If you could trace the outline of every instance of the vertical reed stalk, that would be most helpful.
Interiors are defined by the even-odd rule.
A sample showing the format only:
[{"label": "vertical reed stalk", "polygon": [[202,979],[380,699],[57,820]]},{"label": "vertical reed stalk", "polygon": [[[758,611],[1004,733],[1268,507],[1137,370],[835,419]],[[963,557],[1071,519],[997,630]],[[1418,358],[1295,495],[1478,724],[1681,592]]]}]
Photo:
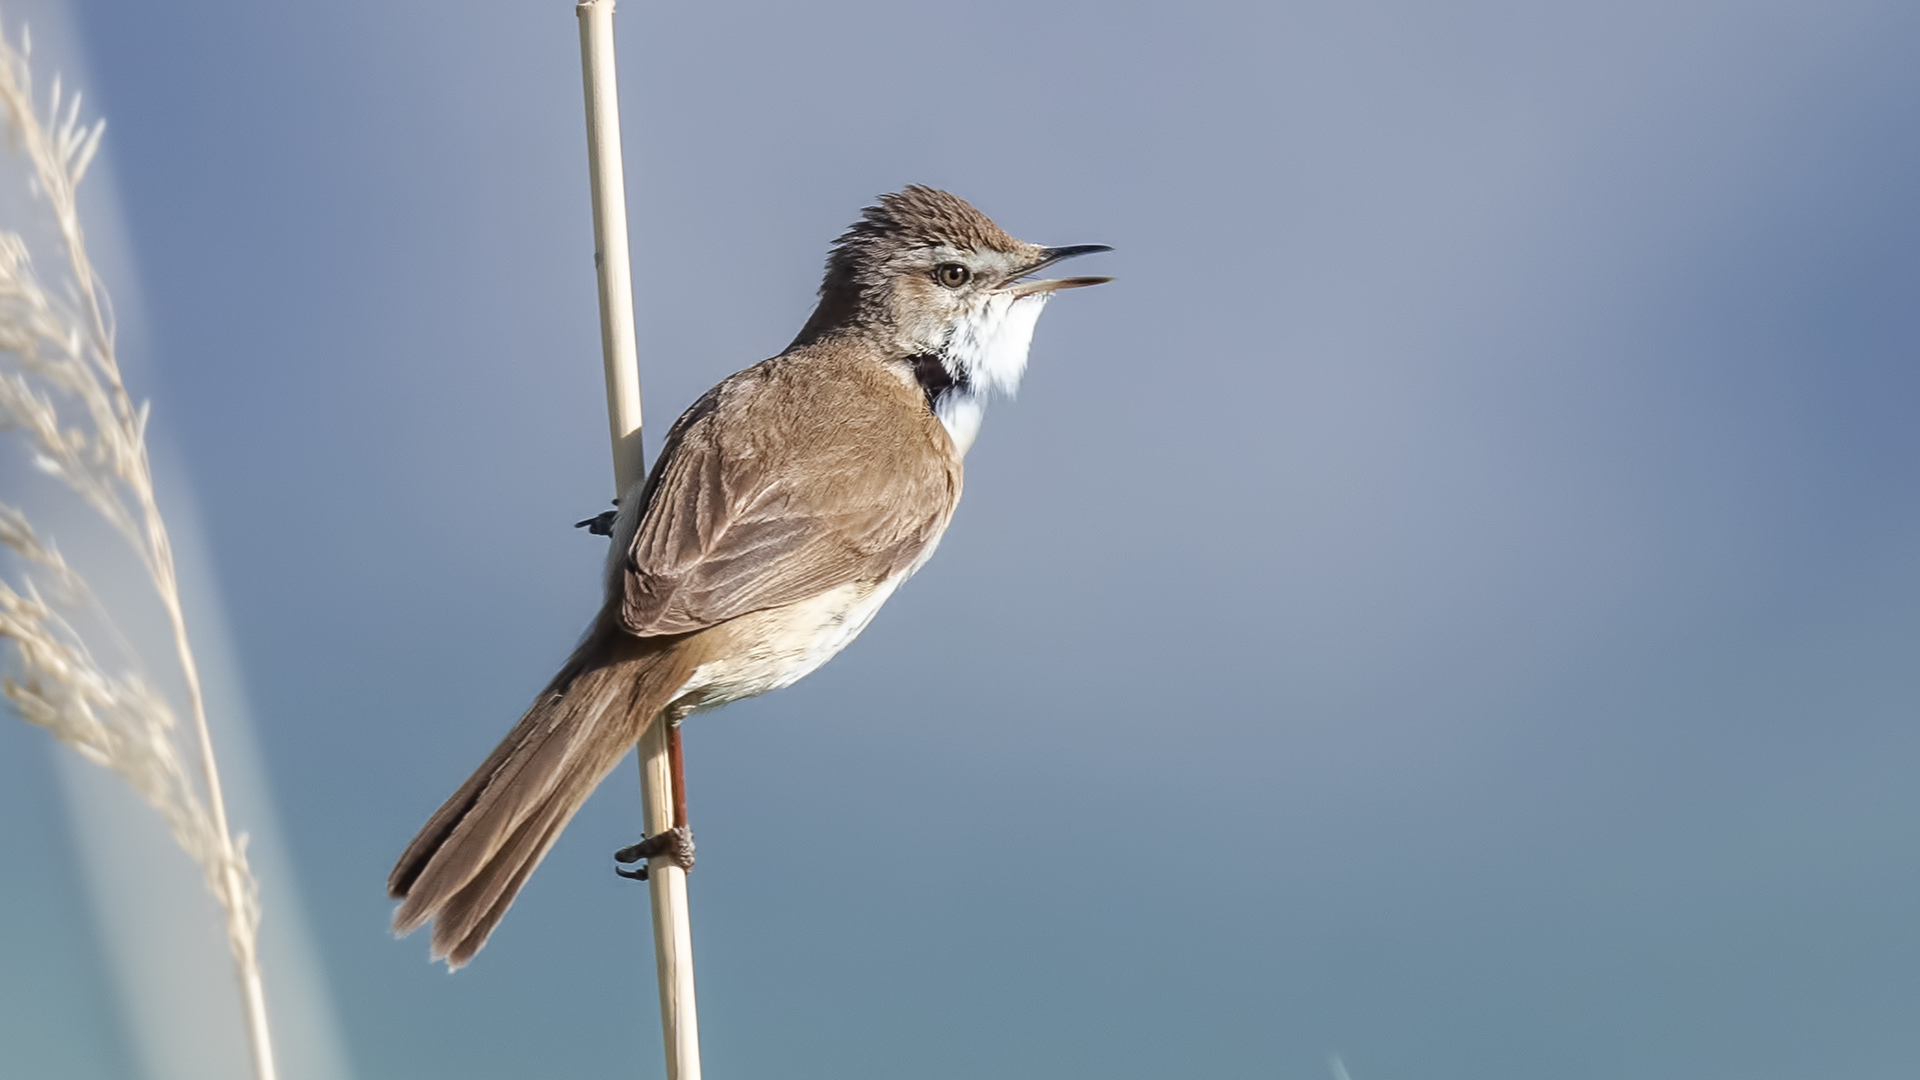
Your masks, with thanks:
[{"label": "vertical reed stalk", "polygon": [[[579,0],[576,10],[580,26],[598,291],[616,492],[620,499],[636,499],[646,472],[641,447],[641,413],[612,27],[615,0]],[[649,886],[667,1080],[701,1080],[686,872],[666,859],[649,860]],[[667,725],[662,717],[643,734],[639,746],[645,831],[651,835],[676,826],[672,804]]]}]

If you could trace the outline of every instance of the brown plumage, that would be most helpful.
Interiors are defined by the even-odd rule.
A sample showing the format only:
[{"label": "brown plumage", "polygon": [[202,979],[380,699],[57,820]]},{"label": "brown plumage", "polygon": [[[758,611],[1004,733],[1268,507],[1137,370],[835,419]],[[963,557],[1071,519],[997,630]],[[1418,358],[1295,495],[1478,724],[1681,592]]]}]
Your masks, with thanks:
[{"label": "brown plumage", "polygon": [[694,658],[673,639],[645,639],[609,633],[599,623],[507,737],[426,823],[398,861],[388,880],[388,895],[404,901],[393,917],[393,931],[403,935],[434,918],[431,953],[456,969],[477,953],[525,880],[578,807],[663,706]]},{"label": "brown plumage", "polygon": [[865,343],[831,340],[800,347],[734,375],[711,390],[676,423],[643,497],[649,508],[632,539],[622,571],[622,626],[635,635],[673,634],[702,629],[742,613],[797,601],[854,580],[884,581],[905,570],[942,533],[960,492],[961,462],[918,388]]},{"label": "brown plumage", "polygon": [[[936,406],[939,396],[968,385],[964,350],[938,363],[969,319],[1043,300],[1053,288],[1093,282],[1019,283],[1017,299],[1007,289],[1025,271],[1062,256],[1013,239],[957,197],[917,186],[883,200],[836,243],[815,315],[789,350],[720,382],[677,420],[643,489],[625,498],[614,531],[604,606],[573,656],[489,757],[425,824],[388,877],[388,895],[401,900],[392,925],[402,935],[432,920],[431,953],[455,968],[472,959],[567,821],[647,726],[790,684],[821,664],[857,635],[894,588],[932,553],[960,497],[963,449]],[[965,264],[970,287],[951,285],[955,264]]]}]

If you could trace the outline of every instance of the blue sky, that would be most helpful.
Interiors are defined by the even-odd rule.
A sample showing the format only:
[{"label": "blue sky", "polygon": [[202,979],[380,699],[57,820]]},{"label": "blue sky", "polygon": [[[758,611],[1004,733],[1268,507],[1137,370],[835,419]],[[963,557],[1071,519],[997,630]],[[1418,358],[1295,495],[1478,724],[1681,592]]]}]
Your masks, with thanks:
[{"label": "blue sky", "polygon": [[[1022,396],[991,411],[942,550],[849,651],[799,686],[690,723],[688,773],[702,860],[691,881],[707,1071],[718,1077],[1324,1077],[1336,1052],[1354,1079],[1903,1076],[1917,1067],[1920,640],[1920,303],[1920,9],[1898,3],[1317,3],[625,4],[618,19],[644,394],[653,433],[710,383],[783,347],[807,314],[827,244],[876,193],[916,181],[955,190],[1026,240],[1110,244],[1116,284],[1060,297],[1042,321]],[[609,497],[574,22],[568,4],[78,2],[72,9],[142,298],[127,344],[158,433],[192,483],[299,892],[357,1076],[659,1076],[643,893],[612,876],[607,854],[637,836],[638,804],[623,768],[575,821],[476,964],[451,979],[385,933],[384,872],[414,829],[516,718],[592,613],[603,543],[569,528]],[[42,977],[72,1004],[10,1037],[63,1077],[130,1075],[47,765],[30,732],[6,732],[11,916],[9,995]]]}]

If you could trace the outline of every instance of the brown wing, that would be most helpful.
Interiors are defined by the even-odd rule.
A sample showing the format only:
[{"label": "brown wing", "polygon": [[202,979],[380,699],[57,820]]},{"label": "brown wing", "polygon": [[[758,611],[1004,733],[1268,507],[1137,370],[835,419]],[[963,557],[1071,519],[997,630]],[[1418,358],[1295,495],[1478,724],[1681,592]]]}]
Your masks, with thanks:
[{"label": "brown wing", "polygon": [[621,580],[623,628],[641,637],[692,632],[748,612],[795,602],[855,580],[883,580],[909,568],[943,532],[959,493],[959,464],[919,394],[869,362],[788,356],[748,369],[717,386],[675,424],[649,487],[646,506],[630,545]]}]

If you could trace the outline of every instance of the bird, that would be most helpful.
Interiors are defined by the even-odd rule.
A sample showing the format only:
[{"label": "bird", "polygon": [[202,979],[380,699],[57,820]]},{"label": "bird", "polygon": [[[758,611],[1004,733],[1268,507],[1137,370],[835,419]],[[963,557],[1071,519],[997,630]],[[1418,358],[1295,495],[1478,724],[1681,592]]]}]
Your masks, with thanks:
[{"label": "bird", "polygon": [[[652,723],[677,724],[687,716],[790,685],[815,670],[857,637],[892,593],[933,555],[961,496],[964,458],[980,430],[988,399],[1013,393],[1022,378],[1037,317],[1056,292],[1112,281],[1105,277],[1034,278],[1064,259],[1112,250],[1104,245],[1044,247],[1015,239],[961,197],[914,184],[879,197],[831,246],[815,309],[787,349],[714,385],[676,420],[637,496],[624,496],[600,530],[611,534],[602,606],[568,659],[498,746],[421,828],[386,881],[397,936],[431,923],[430,956],[457,970],[479,952],[524,883],[585,799]],[[621,862],[664,855],[690,866],[692,844],[680,812],[673,829],[618,853]]]}]

